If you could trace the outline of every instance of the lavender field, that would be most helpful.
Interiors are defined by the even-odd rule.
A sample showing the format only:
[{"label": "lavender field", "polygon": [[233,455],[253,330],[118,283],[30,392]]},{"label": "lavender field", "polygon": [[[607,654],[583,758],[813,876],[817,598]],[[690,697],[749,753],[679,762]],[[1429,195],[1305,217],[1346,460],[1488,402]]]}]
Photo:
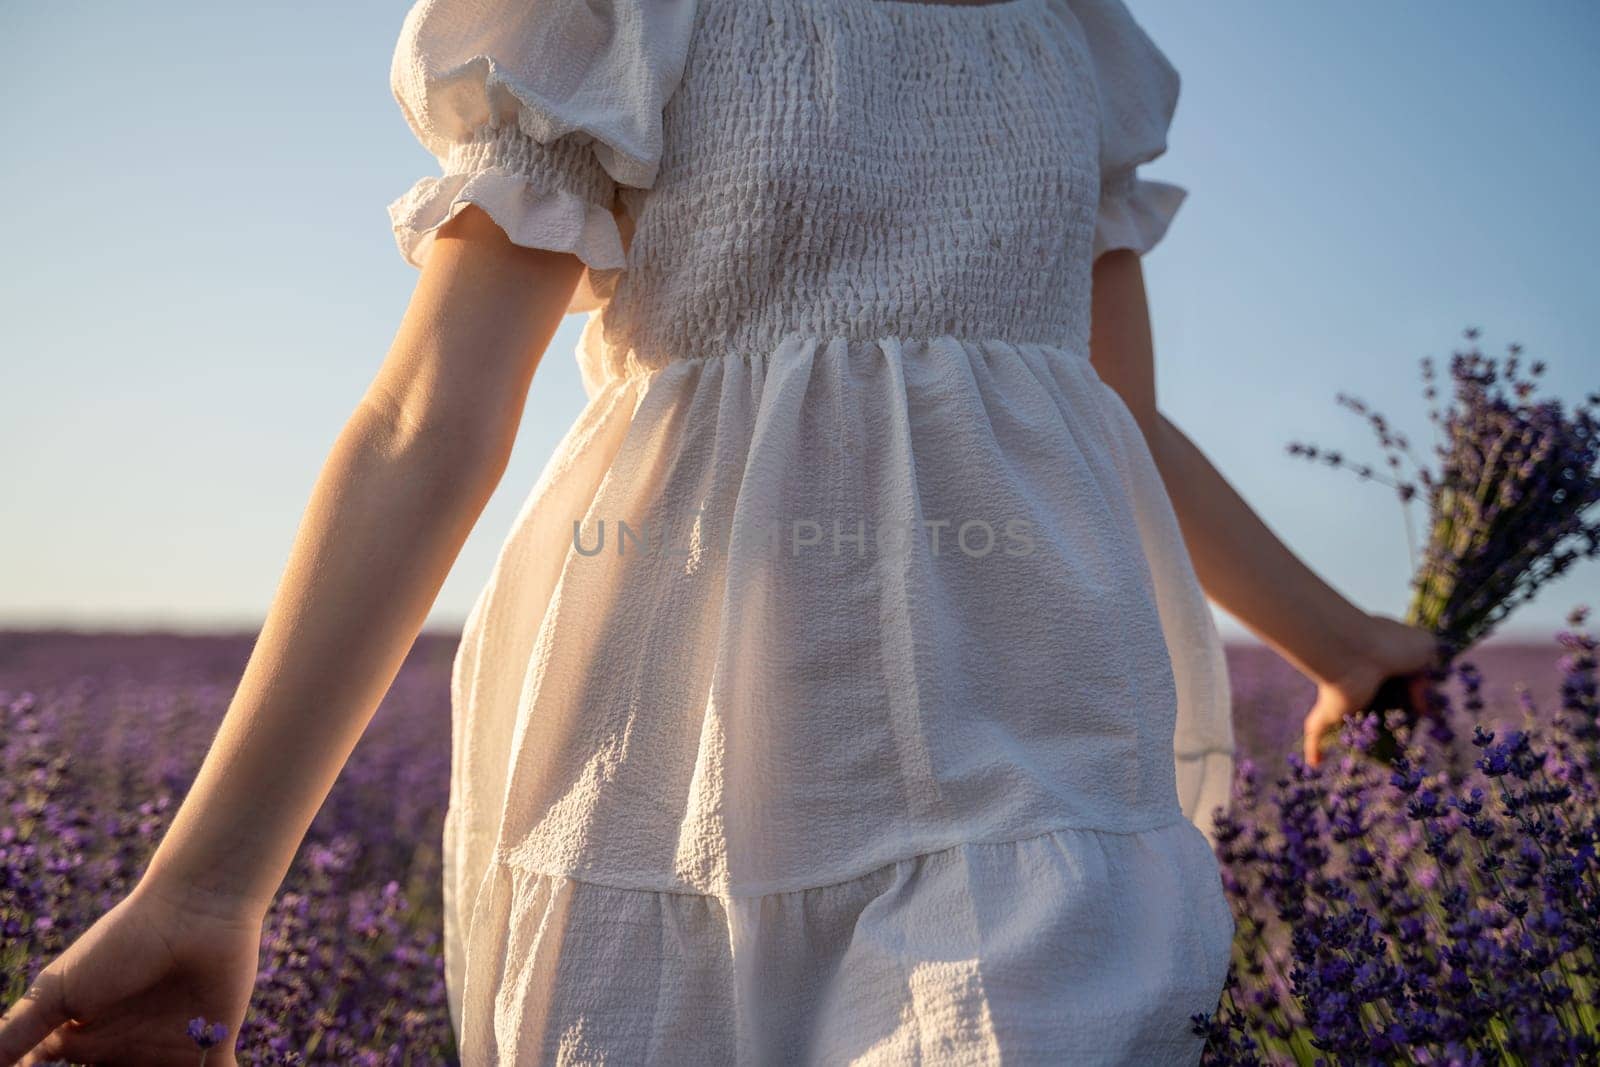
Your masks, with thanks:
[{"label": "lavender field", "polygon": [[[0,634],[0,878],[0,998],[8,1003],[22,992],[34,972],[131,887],[177,806],[224,712],[250,652],[253,636],[191,636],[4,632]],[[443,979],[439,840],[449,772],[448,681],[455,637],[423,635],[309,833],[267,921],[256,992],[237,1044],[242,1064],[432,1065],[454,1061]]]},{"label": "lavender field", "polygon": [[[40,966],[129,888],[181,798],[242,672],[253,637],[0,632],[0,926],[0,998],[9,1004]],[[242,1063],[431,1064],[453,1062],[440,955],[440,832],[449,767],[448,683],[454,636],[423,635],[312,830],[268,921],[257,991],[238,1042]],[[1266,783],[1286,774],[1314,688],[1266,648],[1239,645],[1228,649],[1242,752]],[[1553,640],[1530,644],[1488,644],[1470,656],[1482,674],[1480,723],[1491,730],[1514,729],[1526,709],[1560,706],[1564,649]],[[1469,727],[1455,742],[1474,756]]]}]

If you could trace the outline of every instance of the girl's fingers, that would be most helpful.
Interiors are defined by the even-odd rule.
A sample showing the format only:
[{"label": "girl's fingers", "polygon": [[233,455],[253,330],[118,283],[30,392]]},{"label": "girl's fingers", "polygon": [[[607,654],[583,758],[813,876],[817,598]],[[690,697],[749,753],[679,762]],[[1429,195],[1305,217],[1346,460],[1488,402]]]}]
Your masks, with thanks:
[{"label": "girl's fingers", "polygon": [[53,1033],[33,1049],[21,1062],[20,1067],[47,1067],[67,1060],[74,1062],[81,1062],[71,1057],[64,1048],[62,1041]]},{"label": "girl's fingers", "polygon": [[1321,763],[1321,751],[1325,741],[1327,730],[1323,722],[1324,716],[1315,710],[1307,718],[1304,734],[1303,755],[1307,764],[1314,767]]},{"label": "girl's fingers", "polygon": [[22,1067],[29,1067],[33,1064],[53,1064],[64,1060],[73,1063],[101,1063],[109,1055],[115,1057],[119,1050],[114,1046],[108,1047],[104,1039],[97,1040],[84,1032],[76,1023],[68,1022],[53,1029],[35,1048],[29,1059],[24,1060]]},{"label": "girl's fingers", "polygon": [[60,981],[55,975],[47,973],[42,975],[0,1019],[0,1067],[45,1061],[38,1058],[22,1059],[70,1019],[66,1011]]}]

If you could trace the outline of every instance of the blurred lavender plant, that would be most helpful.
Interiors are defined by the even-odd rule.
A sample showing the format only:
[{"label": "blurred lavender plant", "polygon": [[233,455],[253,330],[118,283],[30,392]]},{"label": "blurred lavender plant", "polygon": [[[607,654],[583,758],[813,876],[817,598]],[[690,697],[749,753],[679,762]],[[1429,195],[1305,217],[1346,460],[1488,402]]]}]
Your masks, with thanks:
[{"label": "blurred lavender plant", "polygon": [[[1578,608],[1561,634],[1561,706],[1549,723],[1524,699],[1524,727],[1498,736],[1475,727],[1476,763],[1463,773],[1440,768],[1440,748],[1392,713],[1402,752],[1392,769],[1360,755],[1376,740],[1377,713],[1344,724],[1345,752],[1335,764],[1315,769],[1291,755],[1289,773],[1264,791],[1249,760],[1239,765],[1231,814],[1218,813],[1216,849],[1237,922],[1233,960],[1218,1011],[1194,1017],[1196,1032],[1208,1036],[1204,1062],[1211,1064],[1568,1064],[1600,1061],[1600,976],[1595,971],[1600,935],[1600,738],[1595,637],[1582,629],[1587,611]],[[1465,687],[1468,712],[1478,698],[1478,672],[1463,661],[1455,669]]]},{"label": "blurred lavender plant", "polygon": [[[1446,412],[1430,407],[1429,417],[1436,430],[1437,475],[1415,460],[1405,435],[1393,430],[1384,416],[1343,392],[1337,401],[1368,420],[1385,453],[1390,476],[1379,474],[1370,465],[1348,463],[1341,453],[1291,441],[1288,453],[1344,469],[1392,488],[1401,500],[1413,570],[1412,594],[1404,620],[1438,636],[1444,664],[1492,632],[1506,616],[1579,559],[1600,557],[1600,422],[1600,392],[1588,394],[1569,416],[1560,399],[1533,397],[1545,364],[1535,360],[1521,377],[1521,346],[1512,343],[1503,362],[1484,356],[1477,346],[1478,330],[1467,329],[1468,348],[1451,354],[1452,403]],[[1389,679],[1371,703],[1370,711],[1404,710],[1408,722],[1416,721],[1402,679]],[[1429,535],[1419,563],[1409,505],[1421,493],[1429,510]],[[1381,714],[1373,753],[1390,762],[1399,750]],[[1425,399],[1434,402],[1438,395],[1432,358],[1421,360]],[[1402,474],[1402,461],[1410,461],[1415,481]]]},{"label": "blurred lavender plant", "polygon": [[[449,780],[448,670],[456,639],[422,636],[315,822],[266,918],[256,987],[236,1042],[240,1063],[398,1067],[456,1062],[443,982],[440,832]],[[0,633],[0,1006],[16,1000],[44,964],[131,889],[167,825],[223,715],[254,638]],[[202,1051],[221,1040],[208,1020],[195,1020],[188,1033]]]}]

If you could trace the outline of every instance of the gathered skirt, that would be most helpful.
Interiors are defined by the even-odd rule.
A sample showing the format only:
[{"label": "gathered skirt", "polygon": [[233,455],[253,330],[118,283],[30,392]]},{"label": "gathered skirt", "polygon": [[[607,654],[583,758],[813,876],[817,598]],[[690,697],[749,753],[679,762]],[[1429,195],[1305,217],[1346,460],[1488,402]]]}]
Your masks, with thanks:
[{"label": "gathered skirt", "polygon": [[[1046,345],[952,338],[852,340],[792,335],[767,357],[686,360],[586,377],[591,399],[535,485],[467,622],[453,676],[452,785],[445,831],[445,953],[451,1014],[464,1064],[1197,1063],[1202,1046],[1188,1018],[1217,1006],[1235,931],[1208,838],[1212,808],[1225,804],[1232,770],[1231,700],[1221,646],[1157,470],[1132,415],[1082,354]],[[669,552],[599,540],[602,523],[686,530]],[[895,524],[940,528],[947,550],[915,537],[888,552],[870,531]],[[1028,552],[1001,549],[1013,519],[1031,530]],[[799,519],[773,542],[769,519]]]}]

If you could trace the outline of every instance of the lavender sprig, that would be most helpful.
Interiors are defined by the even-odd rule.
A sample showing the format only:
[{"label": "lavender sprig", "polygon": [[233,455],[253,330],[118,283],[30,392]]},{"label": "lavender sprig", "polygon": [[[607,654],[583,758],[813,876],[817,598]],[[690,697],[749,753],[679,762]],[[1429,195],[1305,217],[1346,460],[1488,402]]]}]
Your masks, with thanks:
[{"label": "lavender sprig", "polygon": [[191,1019],[187,1025],[187,1033],[200,1050],[200,1067],[204,1067],[209,1050],[227,1038],[229,1031],[226,1025],[220,1022],[210,1023],[202,1016]]}]

